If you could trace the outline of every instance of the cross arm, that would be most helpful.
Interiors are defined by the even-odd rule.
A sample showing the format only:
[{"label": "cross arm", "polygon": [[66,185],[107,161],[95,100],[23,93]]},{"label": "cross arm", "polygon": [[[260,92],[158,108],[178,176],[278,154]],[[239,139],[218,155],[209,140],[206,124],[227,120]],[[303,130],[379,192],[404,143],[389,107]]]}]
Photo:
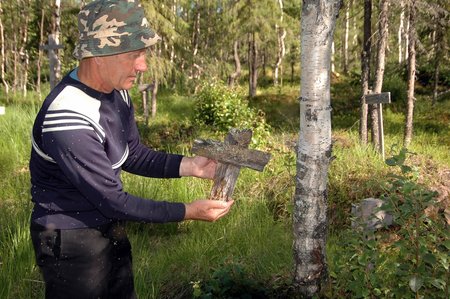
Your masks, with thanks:
[{"label": "cross arm", "polygon": [[213,159],[225,164],[230,164],[242,167],[247,167],[255,170],[262,171],[271,158],[271,154],[260,151],[241,147],[237,145],[231,145],[211,140],[196,139],[192,148],[192,152],[195,154]]}]

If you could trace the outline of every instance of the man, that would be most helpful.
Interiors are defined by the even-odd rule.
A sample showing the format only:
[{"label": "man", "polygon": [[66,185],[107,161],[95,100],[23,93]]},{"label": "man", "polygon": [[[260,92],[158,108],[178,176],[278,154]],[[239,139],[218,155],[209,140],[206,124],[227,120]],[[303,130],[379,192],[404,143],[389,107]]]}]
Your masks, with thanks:
[{"label": "man", "polygon": [[134,196],[123,191],[120,176],[121,170],[147,177],[170,178],[189,176],[212,179],[215,173],[216,162],[203,157],[187,157],[150,150],[140,143],[132,105],[127,90],[131,88],[139,72],[144,72],[147,68],[145,57],[147,48],[156,43],[159,38],[149,27],[142,8],[137,1],[111,0],[97,0],[82,8],[78,17],[80,36],[74,55],[79,61],[79,67],[69,73],[51,92],[45,100],[33,126],[30,168],[32,186],[31,190],[34,206],[31,217],[31,235],[38,265],[42,271],[46,288],[46,298],[135,298],[131,259],[131,248],[123,226],[125,221],[150,222],[174,222],[188,219],[214,221],[228,213],[233,202],[198,200],[188,204],[149,200]]}]

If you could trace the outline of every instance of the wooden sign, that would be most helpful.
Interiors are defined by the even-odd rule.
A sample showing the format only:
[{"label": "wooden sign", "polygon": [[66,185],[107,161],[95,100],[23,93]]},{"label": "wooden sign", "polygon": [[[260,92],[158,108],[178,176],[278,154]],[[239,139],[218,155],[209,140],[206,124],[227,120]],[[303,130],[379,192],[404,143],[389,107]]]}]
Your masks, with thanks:
[{"label": "wooden sign", "polygon": [[365,98],[366,104],[386,104],[391,103],[391,96],[390,92],[384,92],[380,93],[376,93],[370,94],[365,95]]},{"label": "wooden sign", "polygon": [[390,92],[384,92],[380,93],[373,93],[365,95],[365,98],[366,104],[373,104],[377,105],[378,120],[379,132],[379,142],[380,146],[379,150],[382,156],[382,157],[384,161],[385,156],[384,149],[384,132],[383,121],[382,104],[386,104],[391,103],[391,99]]}]

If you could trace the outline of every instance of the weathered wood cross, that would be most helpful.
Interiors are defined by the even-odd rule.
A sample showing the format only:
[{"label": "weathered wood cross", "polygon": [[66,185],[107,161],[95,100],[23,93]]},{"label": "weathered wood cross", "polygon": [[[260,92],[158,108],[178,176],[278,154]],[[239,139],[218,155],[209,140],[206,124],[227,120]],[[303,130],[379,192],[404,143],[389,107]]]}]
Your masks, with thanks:
[{"label": "weathered wood cross", "polygon": [[252,134],[252,130],[243,130],[231,129],[225,138],[223,143],[218,141],[198,139],[194,141],[192,152],[198,155],[210,158],[219,162],[217,168],[212,189],[210,195],[210,199],[222,200],[227,201],[231,199],[241,167],[247,167],[255,170],[262,171],[271,158],[271,154],[260,151],[247,148],[251,140]]},{"label": "weathered wood cross", "polygon": [[44,45],[41,45],[40,48],[44,50],[47,50],[48,54],[49,63],[50,71],[50,86],[52,90],[55,87],[58,82],[60,78],[61,67],[61,63],[58,56],[57,50],[65,47],[59,43],[57,38],[55,34],[49,34],[48,37],[48,44]]},{"label": "weathered wood cross", "polygon": [[142,93],[143,97],[142,101],[143,105],[144,115],[145,120],[145,124],[148,125],[149,116],[149,112],[148,105],[149,94],[153,88],[153,85],[151,84],[139,84],[138,88],[141,93]]},{"label": "weathered wood cross", "polygon": [[379,150],[382,156],[382,157],[384,161],[385,156],[384,147],[384,132],[383,123],[382,104],[385,103],[391,103],[391,97],[390,92],[384,92],[380,93],[372,93],[365,95],[365,100],[366,104],[376,104],[377,106],[378,117],[379,121],[378,120],[379,132],[379,142],[380,146]]}]

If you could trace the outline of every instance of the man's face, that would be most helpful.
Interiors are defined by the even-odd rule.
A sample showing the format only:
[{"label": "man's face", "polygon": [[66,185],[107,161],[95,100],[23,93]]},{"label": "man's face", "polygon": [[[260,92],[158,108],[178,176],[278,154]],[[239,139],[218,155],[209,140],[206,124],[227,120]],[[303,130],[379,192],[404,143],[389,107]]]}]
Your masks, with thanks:
[{"label": "man's face", "polygon": [[143,49],[130,52],[114,55],[102,57],[97,57],[97,60],[100,65],[102,84],[105,90],[127,90],[132,87],[139,72],[144,72],[147,70],[146,57],[146,49]]}]

